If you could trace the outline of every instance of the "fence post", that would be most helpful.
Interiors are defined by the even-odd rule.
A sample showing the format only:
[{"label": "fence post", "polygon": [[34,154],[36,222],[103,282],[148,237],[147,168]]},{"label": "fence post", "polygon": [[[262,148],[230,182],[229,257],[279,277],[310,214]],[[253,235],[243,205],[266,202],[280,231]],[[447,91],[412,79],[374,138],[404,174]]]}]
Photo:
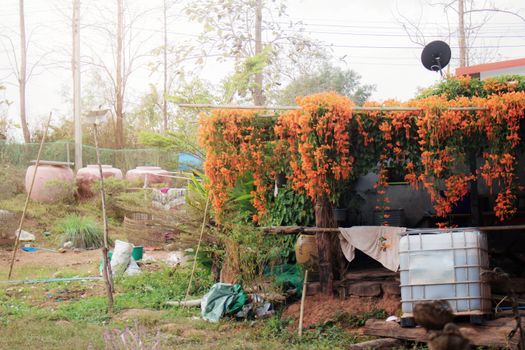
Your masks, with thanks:
[{"label": "fence post", "polygon": [[68,164],[68,167],[70,167],[70,152],[69,141],[67,141],[66,144],[66,160]]}]

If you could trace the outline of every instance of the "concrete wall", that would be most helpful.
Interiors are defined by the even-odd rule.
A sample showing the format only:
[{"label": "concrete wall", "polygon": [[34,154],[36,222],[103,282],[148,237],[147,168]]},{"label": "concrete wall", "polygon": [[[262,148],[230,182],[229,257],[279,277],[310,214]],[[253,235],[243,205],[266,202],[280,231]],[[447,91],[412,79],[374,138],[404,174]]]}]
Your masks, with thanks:
[{"label": "concrete wall", "polygon": [[480,76],[481,80],[491,77],[497,77],[503,75],[525,75],[525,66],[517,66],[519,67],[514,67],[495,70],[480,72]]}]

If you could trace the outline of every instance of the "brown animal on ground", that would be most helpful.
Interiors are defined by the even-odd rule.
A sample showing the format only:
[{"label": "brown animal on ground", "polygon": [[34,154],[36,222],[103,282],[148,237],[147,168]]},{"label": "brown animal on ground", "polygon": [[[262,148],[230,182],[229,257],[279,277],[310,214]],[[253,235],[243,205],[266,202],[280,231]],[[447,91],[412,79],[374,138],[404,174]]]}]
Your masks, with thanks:
[{"label": "brown animal on ground", "polygon": [[429,333],[428,342],[428,346],[429,350],[467,350],[471,348],[469,342],[461,333],[459,329],[455,324],[451,323],[447,323],[442,331],[433,331]]},{"label": "brown animal on ground", "polygon": [[438,300],[430,302],[424,302],[416,304],[413,309],[413,313],[415,322],[423,327],[427,330],[442,330],[445,324],[452,322],[454,317],[450,304],[445,300]]}]

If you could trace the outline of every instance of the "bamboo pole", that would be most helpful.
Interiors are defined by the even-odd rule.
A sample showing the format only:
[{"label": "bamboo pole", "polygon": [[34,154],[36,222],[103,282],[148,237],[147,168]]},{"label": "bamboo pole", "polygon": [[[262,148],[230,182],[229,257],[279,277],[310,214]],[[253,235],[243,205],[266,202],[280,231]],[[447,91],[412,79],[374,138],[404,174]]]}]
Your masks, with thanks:
[{"label": "bamboo pole", "polygon": [[307,288],[308,270],[305,270],[305,272],[303,284],[303,288],[301,297],[300,312],[298,333],[299,337],[302,337],[303,323],[304,313],[305,295],[306,297]]},{"label": "bamboo pole", "polygon": [[209,204],[209,196],[207,196],[205,208],[204,213],[203,220],[201,228],[200,235],[198,243],[195,254],[191,273],[184,301],[186,301],[188,298],[194,274],[198,257],[198,253],[200,248],[203,236],[204,229],[206,225],[206,221]]},{"label": "bamboo pole", "polygon": [[[337,228],[325,228],[315,227],[293,226],[275,226],[271,227],[263,227],[261,228],[265,234],[296,234],[300,233],[307,234],[314,234],[318,232],[327,233],[338,233],[341,231]],[[525,225],[507,225],[505,226],[490,226],[470,227],[470,229],[477,230],[488,233],[493,232],[525,230]],[[423,228],[419,229],[415,228],[414,229],[410,229],[405,233],[409,233],[412,231],[416,231],[431,232],[440,231],[463,230],[468,228],[452,228],[448,229],[432,228]]]},{"label": "bamboo pole", "polygon": [[108,299],[108,312],[111,314],[113,310],[113,296],[114,288],[112,278],[112,272],[110,263],[108,255],[109,248],[108,225],[106,211],[104,180],[98,144],[98,135],[97,124],[95,123],[93,124],[94,130],[94,136],[96,155],[97,163],[99,170],[100,180],[99,178],[100,185],[101,205],[102,209],[103,223],[103,235],[104,245],[102,249],[103,259],[103,273]]},{"label": "bamboo pole", "polygon": [[302,109],[298,106],[256,106],[234,105],[229,104],[225,105],[203,104],[176,104],[182,108],[191,108],[214,109],[236,109],[259,110],[295,110]]},{"label": "bamboo pole", "polygon": [[50,112],[46,126],[40,144],[35,165],[35,167],[31,182],[30,187],[27,194],[22,214],[16,234],[15,242],[11,258],[9,270],[8,275],[8,280],[11,279],[13,267],[20,240],[20,235],[27,211],[28,206],[30,198],[34,185],[36,177],[37,172],[39,165],[44,143],[47,136],[48,131],[52,115],[52,112]]},{"label": "bamboo pole", "polygon": [[[301,106],[257,106],[235,105],[225,105],[203,104],[178,104],[179,107],[184,108],[218,109],[233,109],[256,110],[301,110]],[[356,112],[363,111],[423,111],[423,109],[418,107],[389,106],[355,106],[351,109]],[[445,110],[460,111],[470,111],[487,110],[487,107],[471,106],[465,107],[451,107],[445,108]],[[274,117],[270,115],[259,116],[262,117]]]}]

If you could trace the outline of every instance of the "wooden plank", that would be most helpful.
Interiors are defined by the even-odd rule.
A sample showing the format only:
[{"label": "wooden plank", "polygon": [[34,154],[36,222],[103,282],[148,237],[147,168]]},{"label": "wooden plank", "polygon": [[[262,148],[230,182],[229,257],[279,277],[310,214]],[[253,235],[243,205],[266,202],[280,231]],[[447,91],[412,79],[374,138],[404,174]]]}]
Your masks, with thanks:
[{"label": "wooden plank", "polygon": [[[305,227],[305,226],[274,226],[270,227],[263,227],[262,229],[265,234],[296,234],[301,233],[305,234],[326,233],[340,233],[338,228]],[[525,225],[511,225],[507,226],[490,226],[466,228],[454,229],[425,228],[421,229],[410,229],[399,235],[403,235],[418,232],[444,232],[452,230],[462,230],[471,229],[489,233],[505,231],[518,231],[522,230],[525,234]]]},{"label": "wooden plank", "polygon": [[[239,105],[231,105],[227,104],[225,105],[203,104],[176,104],[182,108],[191,108],[214,109],[230,109],[263,110],[298,110],[303,109],[299,106],[263,106],[259,105],[255,106]],[[418,107],[390,106],[370,106],[366,107],[360,106],[355,106],[351,109],[356,112],[363,111],[423,111],[423,109]],[[465,107],[451,107],[443,109],[445,110],[468,111],[487,110],[488,108],[484,107],[470,106]]]},{"label": "wooden plank", "polygon": [[348,348],[350,350],[359,350],[380,349],[396,349],[402,347],[402,341],[398,339],[392,338],[382,338],[360,343],[350,345]]},{"label": "wooden plank", "polygon": [[399,278],[399,272],[394,272],[389,270],[385,268],[376,268],[374,269],[370,269],[352,270],[346,273],[344,277],[346,281],[381,280],[383,281],[388,279],[392,279]]},{"label": "wooden plank", "polygon": [[[515,335],[509,343],[506,338],[515,325],[514,319],[510,317],[506,317],[490,321],[486,321],[485,325],[458,324],[462,335],[468,338],[472,345],[477,346],[499,347],[517,349],[517,343],[519,339],[519,335]],[[392,338],[420,342],[427,342],[427,332],[422,328],[403,328],[398,324],[394,322],[388,322],[381,320],[371,319],[366,322],[364,329],[364,335]]]},{"label": "wooden plank", "polygon": [[[42,165],[62,166],[73,166],[74,164],[75,163],[71,162],[53,161],[43,160],[39,160],[39,164]],[[32,164],[36,164],[37,160],[31,160],[30,163]]]},{"label": "wooden plank", "polygon": [[269,234],[296,234],[301,233],[305,234],[326,233],[338,233],[340,232],[338,228],[327,228],[315,227],[293,226],[273,226],[271,227],[263,227],[262,229],[264,233]]}]

